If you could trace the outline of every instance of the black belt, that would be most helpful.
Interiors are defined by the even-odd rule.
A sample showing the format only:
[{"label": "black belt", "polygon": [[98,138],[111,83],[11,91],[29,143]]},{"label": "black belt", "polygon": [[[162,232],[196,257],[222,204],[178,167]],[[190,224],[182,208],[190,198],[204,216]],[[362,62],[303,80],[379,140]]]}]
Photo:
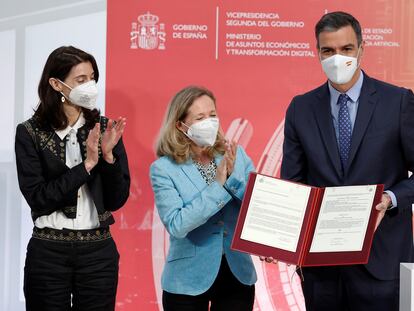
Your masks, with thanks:
[{"label": "black belt", "polygon": [[99,241],[111,238],[111,235],[108,227],[106,228],[99,228],[87,230],[80,230],[64,229],[60,230],[49,228],[40,228],[34,227],[33,230],[32,237],[34,238],[46,240],[68,242],[88,242]]}]

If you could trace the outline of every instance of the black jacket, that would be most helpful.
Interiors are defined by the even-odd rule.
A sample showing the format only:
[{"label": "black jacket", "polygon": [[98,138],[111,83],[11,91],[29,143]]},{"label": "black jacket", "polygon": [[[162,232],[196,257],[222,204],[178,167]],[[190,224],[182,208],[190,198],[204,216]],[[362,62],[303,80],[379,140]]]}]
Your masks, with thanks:
[{"label": "black jacket", "polygon": [[[15,145],[16,159],[19,187],[30,207],[33,220],[41,216],[50,214],[60,209],[69,218],[76,218],[77,192],[81,186],[87,183],[97,210],[101,228],[114,223],[114,219],[110,211],[114,211],[123,206],[129,195],[130,179],[126,152],[121,138],[112,151],[116,160],[114,164],[107,163],[101,156],[101,151],[99,146],[100,160],[88,175],[83,162],[71,168],[66,166],[65,140],[61,140],[51,127],[45,128],[40,126],[34,117],[17,126]],[[90,128],[86,124],[78,130],[77,135],[83,160],[86,158],[86,141]],[[100,120],[102,133],[106,128],[108,119],[102,116]]]}]

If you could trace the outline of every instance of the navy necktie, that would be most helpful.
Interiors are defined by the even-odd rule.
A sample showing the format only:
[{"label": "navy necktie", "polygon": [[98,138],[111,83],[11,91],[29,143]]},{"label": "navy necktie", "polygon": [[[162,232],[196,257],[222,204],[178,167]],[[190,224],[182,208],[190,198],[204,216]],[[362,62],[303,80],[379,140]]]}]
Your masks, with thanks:
[{"label": "navy necktie", "polygon": [[338,121],[339,137],[338,141],[339,145],[340,158],[343,170],[345,168],[348,160],[351,143],[351,139],[352,131],[351,121],[348,107],[347,103],[350,98],[345,94],[340,94],[337,104],[340,105],[338,116]]}]

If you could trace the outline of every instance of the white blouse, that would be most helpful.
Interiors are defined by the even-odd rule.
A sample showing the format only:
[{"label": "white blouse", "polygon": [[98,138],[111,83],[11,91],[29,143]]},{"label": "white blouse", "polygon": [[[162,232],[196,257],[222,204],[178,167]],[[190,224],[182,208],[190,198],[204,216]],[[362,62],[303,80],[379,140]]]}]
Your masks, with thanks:
[{"label": "white blouse", "polygon": [[[49,215],[41,216],[35,220],[35,227],[42,228],[46,227],[60,230],[64,228],[78,230],[99,228],[99,221],[98,214],[86,182],[78,191],[77,210],[76,218],[72,219],[66,217],[62,211],[58,210]],[[70,169],[82,162],[80,146],[76,136],[78,129],[82,127],[85,123],[85,120],[82,113],[75,124],[64,129],[55,131],[61,140],[66,139],[66,164]]]}]

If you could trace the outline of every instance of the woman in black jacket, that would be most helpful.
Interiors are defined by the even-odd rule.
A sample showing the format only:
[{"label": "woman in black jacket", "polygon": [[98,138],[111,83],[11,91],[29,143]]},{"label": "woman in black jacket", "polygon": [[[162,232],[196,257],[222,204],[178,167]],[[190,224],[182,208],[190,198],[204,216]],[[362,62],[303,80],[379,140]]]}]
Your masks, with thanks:
[{"label": "woman in black jacket", "polygon": [[24,288],[27,310],[114,310],[117,284],[119,255],[108,226],[115,222],[111,212],[123,206],[129,195],[130,180],[126,153],[121,137],[126,124],[125,118],[119,118],[116,122],[101,116],[95,107],[97,94],[96,82],[100,76],[94,56],[74,47],[64,46],[53,51],[48,58],[42,74],[38,89],[40,101],[33,117],[17,126],[15,147],[18,177],[20,189],[29,205],[34,224],[32,237],[28,245],[25,265]]}]

